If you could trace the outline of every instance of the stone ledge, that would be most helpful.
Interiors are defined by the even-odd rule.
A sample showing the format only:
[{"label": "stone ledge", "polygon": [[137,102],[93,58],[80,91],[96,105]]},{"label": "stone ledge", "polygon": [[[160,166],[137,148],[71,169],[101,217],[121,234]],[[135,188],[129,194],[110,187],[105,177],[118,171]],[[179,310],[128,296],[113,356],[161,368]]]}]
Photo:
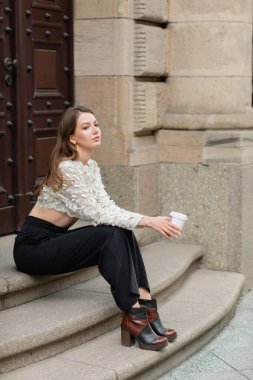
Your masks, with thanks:
[{"label": "stone ledge", "polygon": [[[164,322],[177,329],[178,337],[176,341],[158,353],[150,351],[141,350],[135,346],[128,348],[120,346],[120,329],[113,331],[80,346],[67,351],[51,359],[22,368],[2,376],[2,380],[25,380],[36,375],[36,379],[41,380],[53,374],[55,379],[67,380],[72,375],[68,364],[72,362],[74,372],[77,364],[79,372],[85,369],[81,366],[86,366],[88,374],[92,365],[94,379],[101,377],[101,366],[104,370],[103,379],[154,379],[171,369],[196,351],[219,333],[224,326],[223,321],[228,321],[232,314],[237,300],[241,292],[244,282],[244,278],[241,274],[218,272],[202,269],[191,274],[182,287],[160,307],[160,313]],[[65,362],[67,374],[65,377]]]},{"label": "stone ledge", "polygon": [[[157,130],[154,136],[147,141],[147,136],[138,137],[140,144],[133,143],[132,147],[129,150],[129,165],[134,166],[164,163],[193,163],[206,165],[215,164],[249,164],[253,163],[253,130],[223,129],[197,130],[191,129],[183,130],[182,128],[168,129],[163,129]],[[145,144],[141,144],[142,139],[148,142]]]},{"label": "stone ledge", "polygon": [[[77,285],[43,298],[0,313],[1,337],[0,348],[0,355],[2,371],[7,371],[50,356],[82,343],[115,328],[119,323],[120,314],[112,299],[108,286],[102,278],[98,277],[83,284]],[[153,292],[155,294],[163,293],[163,297],[169,293],[169,289],[180,279],[193,263],[202,256],[202,247],[194,245],[185,245],[169,242],[159,242],[142,249]],[[156,262],[154,266],[154,253]]]},{"label": "stone ledge", "polygon": [[132,166],[139,166],[143,165],[154,164],[159,162],[159,153],[158,148],[156,144],[150,144],[146,146],[138,146],[132,147],[129,151],[129,165]]},{"label": "stone ledge", "polygon": [[233,164],[247,164],[253,162],[253,131],[245,130],[219,130],[197,131],[190,130],[186,131],[178,130],[164,130],[157,131],[156,136],[156,143],[158,144],[159,156],[159,160],[162,162],[199,163],[206,164],[222,164],[226,163]]},{"label": "stone ledge", "polygon": [[224,113],[215,114],[211,113],[205,114],[187,113],[189,114],[181,113],[170,113],[166,112],[161,120],[161,124],[164,129],[180,129],[195,130],[218,129],[253,129],[253,110],[249,108],[243,112],[239,113],[232,113],[228,114]]},{"label": "stone ledge", "polygon": [[17,271],[13,259],[12,253],[15,236],[15,234],[1,237],[0,271],[0,310],[4,310],[30,301],[46,295],[51,294],[57,291],[85,281],[98,275],[98,271],[96,267],[86,268],[79,271],[75,272],[52,276],[32,276]]}]

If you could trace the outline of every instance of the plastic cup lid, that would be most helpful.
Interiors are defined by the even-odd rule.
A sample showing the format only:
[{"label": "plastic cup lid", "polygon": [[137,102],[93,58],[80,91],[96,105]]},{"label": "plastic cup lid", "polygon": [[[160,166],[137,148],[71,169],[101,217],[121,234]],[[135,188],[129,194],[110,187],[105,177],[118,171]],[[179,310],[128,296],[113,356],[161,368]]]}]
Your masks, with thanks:
[{"label": "plastic cup lid", "polygon": [[187,220],[187,215],[177,212],[173,211],[169,214],[171,217],[174,217],[178,219]]}]

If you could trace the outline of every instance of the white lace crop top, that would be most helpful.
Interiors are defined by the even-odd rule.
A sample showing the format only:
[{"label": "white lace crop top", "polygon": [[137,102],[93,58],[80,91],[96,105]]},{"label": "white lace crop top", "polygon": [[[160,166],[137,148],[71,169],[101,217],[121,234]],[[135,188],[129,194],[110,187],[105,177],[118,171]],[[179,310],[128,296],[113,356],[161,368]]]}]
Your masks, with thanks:
[{"label": "white lace crop top", "polygon": [[100,170],[96,162],[90,159],[86,166],[80,161],[74,161],[70,160],[62,161],[59,166],[62,173],[63,181],[63,186],[59,191],[55,192],[48,186],[44,186],[37,200],[36,206],[55,210],[67,213],[69,216],[90,222],[93,225],[104,224],[116,226],[128,229],[133,229],[143,217],[143,215],[125,210],[117,206],[107,193],[102,182]]}]

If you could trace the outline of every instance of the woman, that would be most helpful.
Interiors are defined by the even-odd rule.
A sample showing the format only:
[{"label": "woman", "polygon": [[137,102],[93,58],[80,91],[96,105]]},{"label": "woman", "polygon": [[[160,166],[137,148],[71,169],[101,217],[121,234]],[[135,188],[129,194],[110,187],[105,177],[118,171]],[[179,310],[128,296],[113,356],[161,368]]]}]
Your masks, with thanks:
[{"label": "woman", "polygon": [[[48,175],[40,187],[37,202],[31,211],[15,241],[14,250],[14,260],[19,271],[34,275],[51,275],[69,272],[90,266],[97,265],[101,274],[110,285],[112,294],[117,305],[124,313],[121,326],[122,345],[131,346],[137,340],[141,348],[152,350],[160,350],[176,338],[176,330],[165,328],[160,319],[157,310],[156,300],[151,298],[150,290],[144,265],[138,245],[132,230],[135,227],[149,227],[156,231],[166,238],[177,238],[181,233],[177,226],[173,225],[168,217],[151,217],[128,211],[120,208],[110,199],[103,186],[99,169],[95,161],[90,158],[93,150],[101,145],[101,134],[98,122],[90,108],[76,106],[66,109],[59,126],[57,142],[52,154]],[[78,219],[90,221],[91,225],[72,230],[67,230]]]}]

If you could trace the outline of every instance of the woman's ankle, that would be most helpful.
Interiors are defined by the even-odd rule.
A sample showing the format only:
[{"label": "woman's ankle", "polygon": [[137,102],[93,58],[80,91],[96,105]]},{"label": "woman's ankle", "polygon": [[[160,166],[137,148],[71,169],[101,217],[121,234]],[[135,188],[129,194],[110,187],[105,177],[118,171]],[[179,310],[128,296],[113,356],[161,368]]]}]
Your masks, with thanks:
[{"label": "woman's ankle", "polygon": [[143,288],[139,288],[139,295],[140,293],[139,299],[147,300],[151,300],[152,299],[151,295],[147,289]]},{"label": "woman's ankle", "polygon": [[130,307],[132,308],[140,308],[140,306],[139,302],[136,302],[135,304]]}]

